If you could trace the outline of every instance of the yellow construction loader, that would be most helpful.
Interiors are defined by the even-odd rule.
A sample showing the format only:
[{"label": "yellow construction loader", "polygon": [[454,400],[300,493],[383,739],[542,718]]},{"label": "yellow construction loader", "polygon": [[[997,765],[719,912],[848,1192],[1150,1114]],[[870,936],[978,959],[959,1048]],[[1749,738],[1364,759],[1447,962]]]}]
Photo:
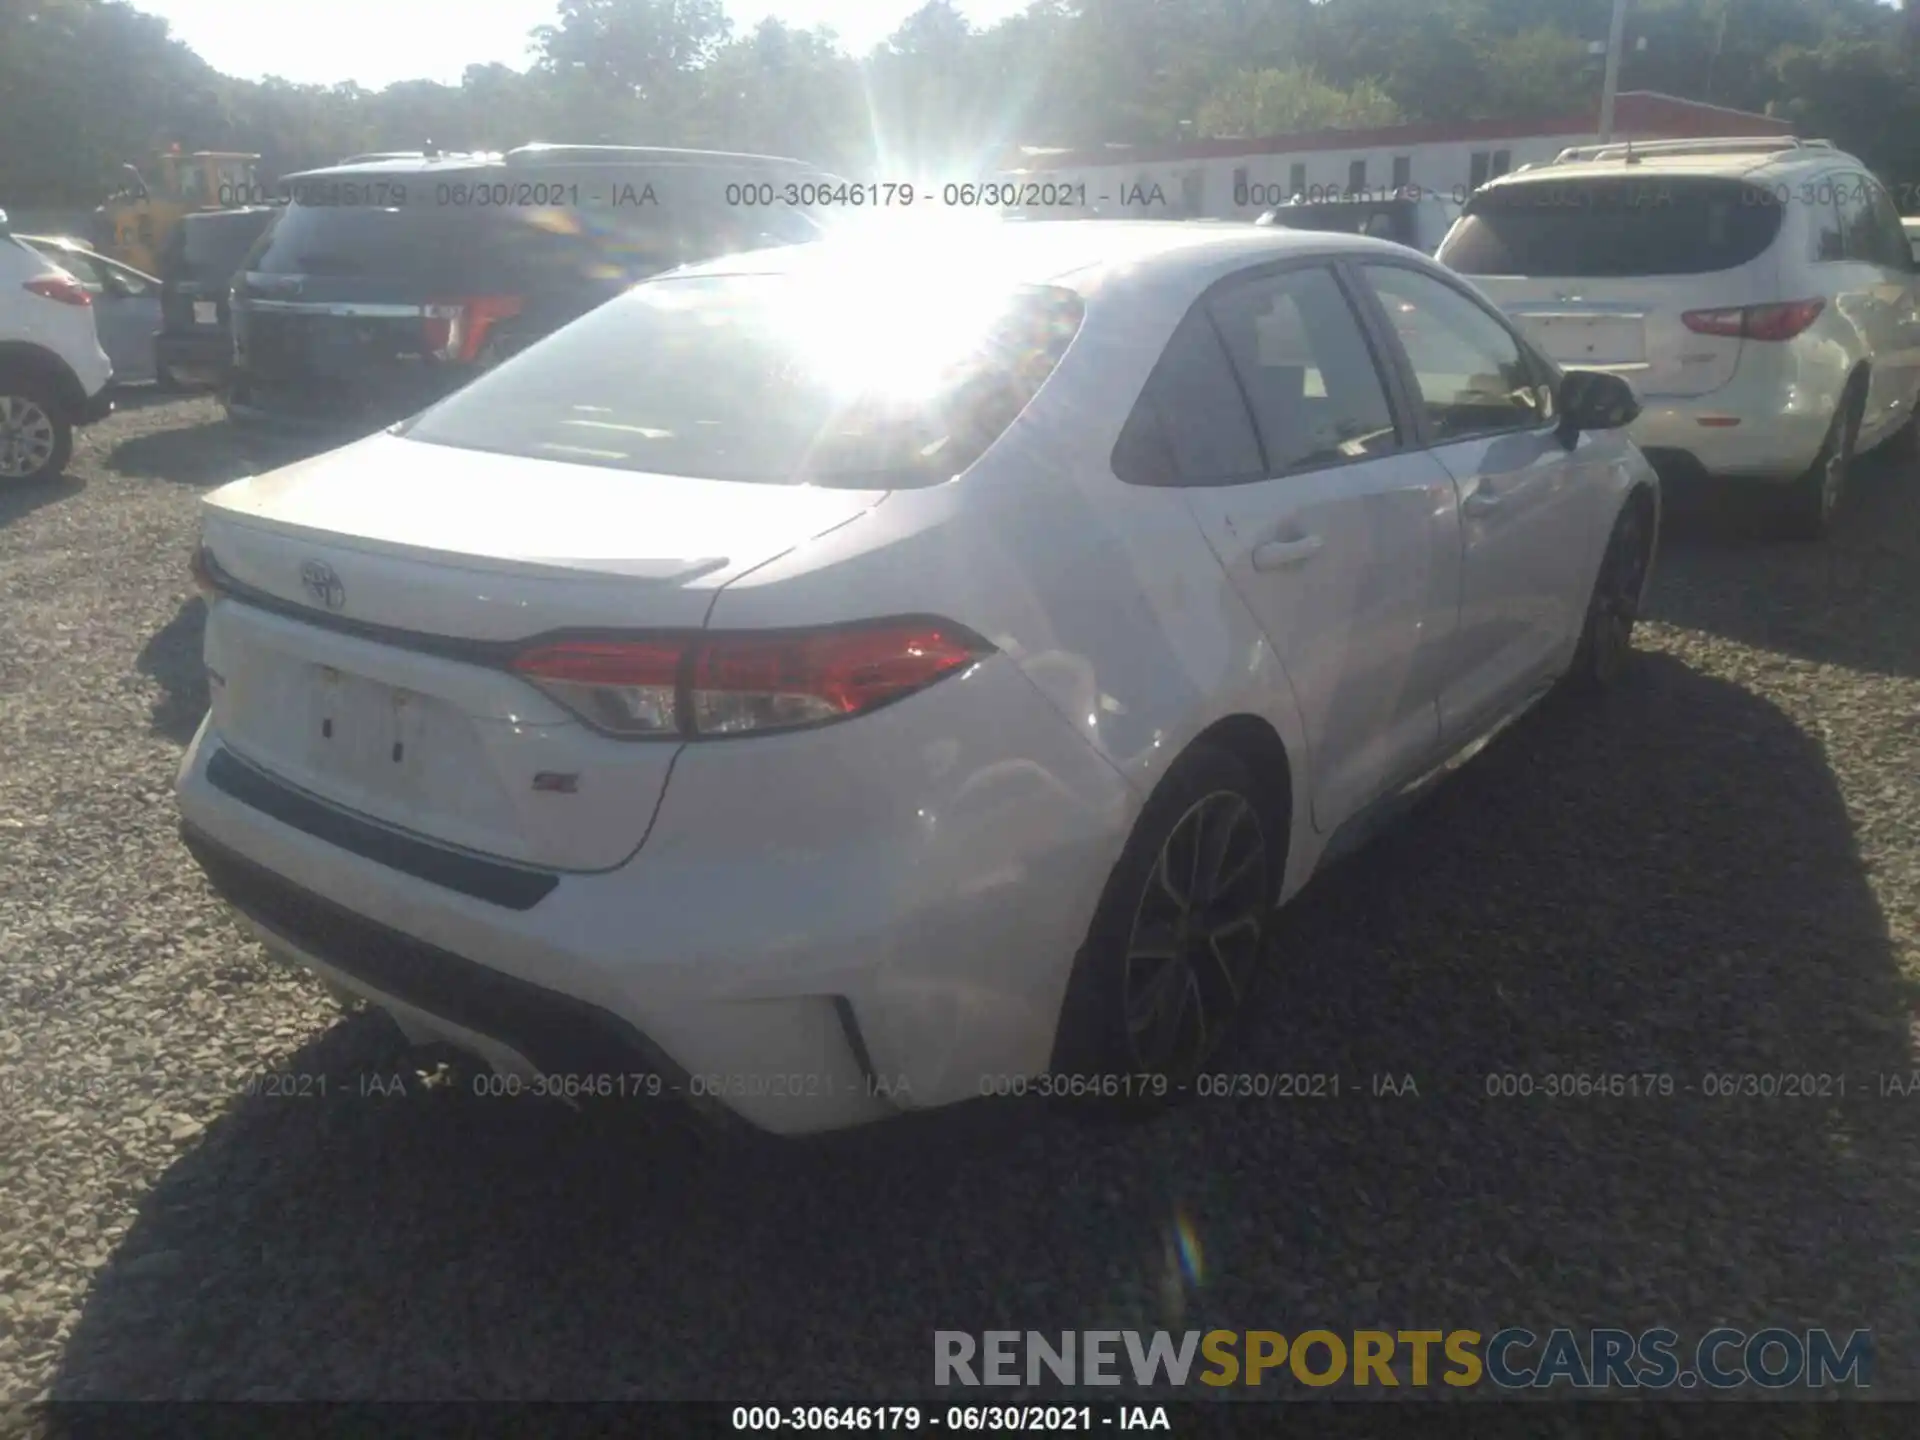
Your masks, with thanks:
[{"label": "yellow construction loader", "polygon": [[197,211],[230,209],[264,202],[267,198],[257,178],[258,154],[206,151],[183,155],[177,145],[159,155],[154,185],[131,163],[124,167],[128,181],[95,212],[92,242],[97,250],[150,274],[157,273],[160,252],[183,215]]}]

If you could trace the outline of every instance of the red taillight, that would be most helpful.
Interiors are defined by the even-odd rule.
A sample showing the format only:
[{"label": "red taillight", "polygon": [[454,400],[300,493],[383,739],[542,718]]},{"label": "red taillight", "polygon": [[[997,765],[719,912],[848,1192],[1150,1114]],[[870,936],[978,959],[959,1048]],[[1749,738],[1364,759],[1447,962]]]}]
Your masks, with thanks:
[{"label": "red taillight", "polygon": [[552,643],[524,651],[515,657],[511,667],[596,727],[623,736],[670,735],[680,732],[677,686],[685,647],[678,641],[598,641],[577,640]]},{"label": "red taillight", "polygon": [[432,302],[422,307],[424,343],[428,351],[441,360],[472,363],[479,355],[495,322],[520,314],[523,299],[515,296],[483,296]]},{"label": "red taillight", "polygon": [[1686,312],[1680,317],[1689,330],[1700,334],[1765,341],[1783,341],[1793,338],[1806,330],[1822,312],[1825,302],[1819,298],[1749,307],[1734,307]]},{"label": "red taillight", "polygon": [[83,285],[71,277],[63,274],[42,276],[24,282],[23,288],[39,296],[65,304],[85,307],[91,305],[91,297]]},{"label": "red taillight", "polygon": [[802,728],[867,713],[965,669],[992,649],[977,636],[947,621],[888,621],[813,632],[710,634],[679,639],[567,640],[534,647],[516,656],[511,667],[600,729],[622,736],[725,735]]}]

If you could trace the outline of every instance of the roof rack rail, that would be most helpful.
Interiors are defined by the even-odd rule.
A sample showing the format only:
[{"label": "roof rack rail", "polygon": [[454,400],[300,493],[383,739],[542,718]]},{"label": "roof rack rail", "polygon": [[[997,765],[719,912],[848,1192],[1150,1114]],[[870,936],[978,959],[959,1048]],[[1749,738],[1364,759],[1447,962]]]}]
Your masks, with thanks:
[{"label": "roof rack rail", "polygon": [[1556,156],[1554,163],[1591,162],[1652,156],[1705,155],[1727,153],[1769,153],[1805,149],[1830,151],[1835,149],[1830,141],[1823,139],[1804,139],[1794,136],[1737,136],[1729,137],[1608,142],[1603,144],[1567,147]]},{"label": "roof rack rail", "polygon": [[808,162],[793,158],[760,154],[679,148],[540,142],[531,142],[505,152],[506,164],[513,165],[547,162],[632,162],[655,161],[688,163],[693,162],[750,162],[756,165],[814,169]]}]

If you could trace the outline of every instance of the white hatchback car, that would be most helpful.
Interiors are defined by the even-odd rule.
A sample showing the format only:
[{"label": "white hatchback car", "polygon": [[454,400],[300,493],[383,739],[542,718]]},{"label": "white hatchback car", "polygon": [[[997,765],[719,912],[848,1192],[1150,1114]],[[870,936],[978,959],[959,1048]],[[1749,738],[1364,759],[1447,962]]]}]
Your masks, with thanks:
[{"label": "white hatchback car", "polygon": [[1843,493],[1852,458],[1898,436],[1908,437],[1920,378],[1920,291],[1910,247],[1894,202],[1861,162],[1821,141],[1766,138],[1651,142],[1569,149],[1554,163],[1504,175],[1477,191],[1436,256],[1507,308],[1544,352],[1561,363],[1608,370],[1632,381],[1644,406],[1631,435],[1669,478],[1701,473],[1757,482],[1769,489],[1788,534],[1809,540],[1823,536]]},{"label": "white hatchback car", "polygon": [[640,285],[390,432],[209,494],[198,558],[212,705],[178,776],[185,837],[211,879],[279,954],[546,1093],[707,1098],[772,1132],[824,1130],[1015,1088],[1136,1101],[1177,1098],[1211,1060],[1262,958],[1272,911],[1334,853],[1561,679],[1604,683],[1625,659],[1659,526],[1658,482],[1623,430],[1634,401],[1614,376],[1557,372],[1470,286],[1387,242],[1241,225],[1082,221],[959,226],[950,246],[853,238],[714,262]]},{"label": "white hatchback car", "polygon": [[112,365],[99,340],[92,298],[84,285],[13,234],[0,211],[0,486],[53,479],[62,473],[71,455],[74,428],[102,419],[111,412]]}]

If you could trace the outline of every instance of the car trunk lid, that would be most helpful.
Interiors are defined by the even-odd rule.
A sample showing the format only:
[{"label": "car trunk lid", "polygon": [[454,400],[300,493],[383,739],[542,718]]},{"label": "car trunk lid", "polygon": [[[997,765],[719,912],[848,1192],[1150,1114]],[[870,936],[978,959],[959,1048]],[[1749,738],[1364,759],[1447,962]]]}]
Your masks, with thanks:
[{"label": "car trunk lid", "polygon": [[1739,337],[1695,333],[1681,318],[1690,311],[1737,304],[1738,297],[1755,293],[1751,280],[1705,285],[1699,279],[1590,282],[1482,279],[1476,282],[1509,313],[1543,353],[1565,368],[1610,370],[1629,379],[1644,398],[1707,396],[1730,382],[1736,373],[1743,343]]},{"label": "car trunk lid", "polygon": [[886,492],[715,482],[491,455],[382,435],[207,496],[202,536],[207,557],[228,596],[212,606],[205,639],[216,731],[240,758],[316,797],[417,834],[498,857],[565,870],[617,866],[642,839],[678,745],[673,739],[622,741],[599,733],[505,667],[526,640],[555,632],[702,628],[714,593],[731,578],[870,510]]}]

